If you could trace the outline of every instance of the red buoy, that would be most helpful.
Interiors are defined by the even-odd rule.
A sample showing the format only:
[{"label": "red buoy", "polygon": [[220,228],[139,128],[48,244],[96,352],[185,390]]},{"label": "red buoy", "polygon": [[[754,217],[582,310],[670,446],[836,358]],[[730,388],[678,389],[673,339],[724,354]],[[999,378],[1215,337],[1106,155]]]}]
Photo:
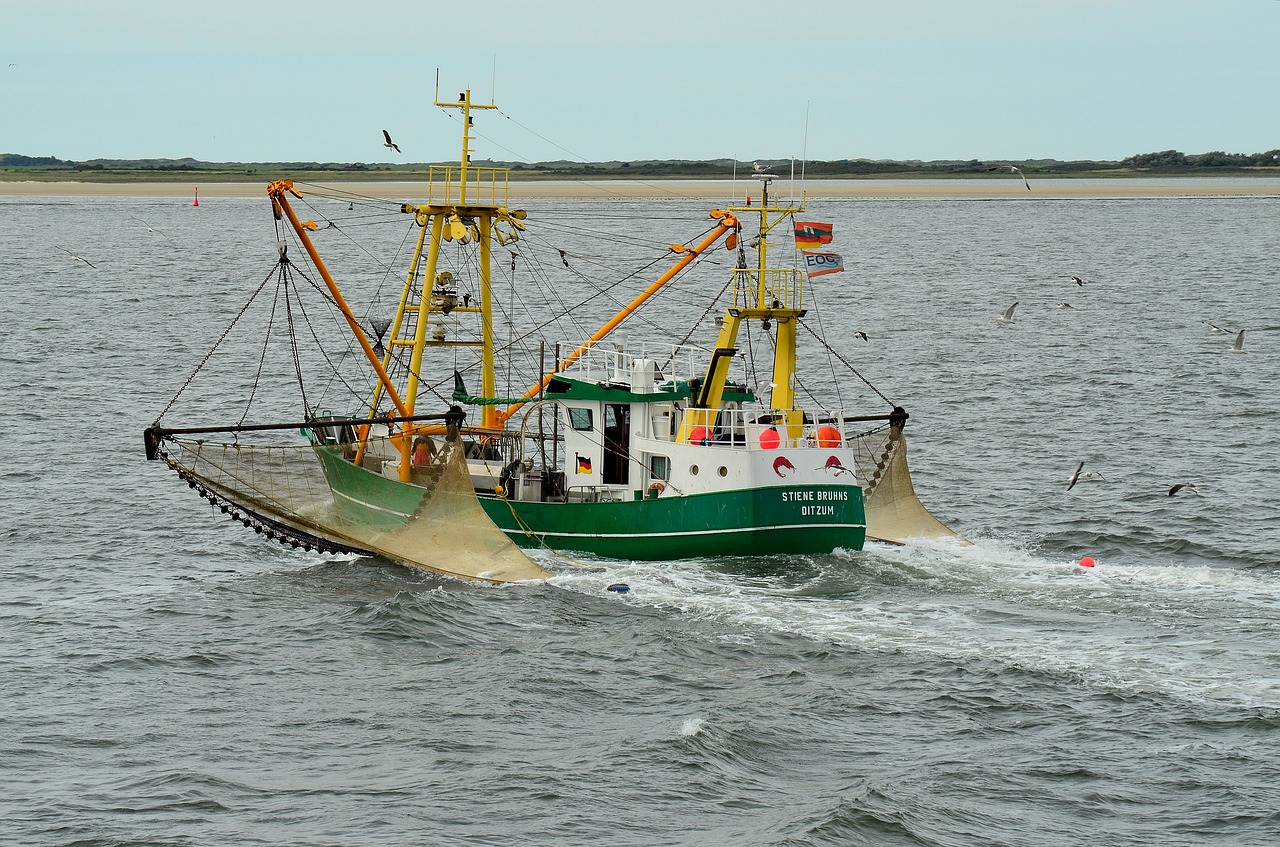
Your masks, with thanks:
[{"label": "red buoy", "polygon": [[195,191],[195,195],[193,205],[193,206],[199,207],[198,192],[198,187]]},{"label": "red buoy", "polygon": [[1082,567],[1091,568],[1095,566],[1095,560],[1089,556],[1085,556],[1080,559],[1079,564]]}]

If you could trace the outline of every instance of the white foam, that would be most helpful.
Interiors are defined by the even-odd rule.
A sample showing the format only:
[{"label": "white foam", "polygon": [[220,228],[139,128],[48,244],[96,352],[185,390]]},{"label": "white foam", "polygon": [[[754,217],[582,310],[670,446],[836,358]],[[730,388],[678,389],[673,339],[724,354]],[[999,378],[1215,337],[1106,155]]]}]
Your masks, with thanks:
[{"label": "white foam", "polygon": [[683,737],[692,737],[698,735],[702,730],[706,723],[705,719],[698,717],[690,717],[685,720],[680,729],[680,735]]},{"label": "white foam", "polygon": [[[861,553],[841,553],[815,560],[820,570],[810,583],[797,583],[784,576],[728,575],[696,562],[614,563],[592,572],[557,576],[552,584],[595,594],[612,582],[625,581],[633,588],[628,600],[733,628],[725,637],[762,632],[791,634],[847,648],[911,654],[959,663],[984,661],[1071,680],[1073,684],[1122,693],[1151,693],[1243,707],[1280,708],[1280,686],[1269,652],[1259,646],[1266,633],[1280,630],[1280,586],[1274,574],[1202,566],[1151,566],[1101,560],[1094,569],[1081,568],[1074,559],[1048,559],[1015,540],[981,539],[969,547],[949,542],[921,542],[902,547],[873,544]],[[823,588],[834,585],[833,596],[823,596]]]}]

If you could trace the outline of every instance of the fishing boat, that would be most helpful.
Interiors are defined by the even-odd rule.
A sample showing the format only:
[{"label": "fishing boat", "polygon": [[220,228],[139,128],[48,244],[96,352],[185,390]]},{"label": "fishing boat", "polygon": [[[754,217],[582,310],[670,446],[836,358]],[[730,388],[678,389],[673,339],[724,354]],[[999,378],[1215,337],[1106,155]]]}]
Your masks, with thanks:
[{"label": "fishing boat", "polygon": [[[857,414],[843,408],[811,407],[801,399],[801,330],[827,345],[808,321],[807,271],[773,259],[801,254],[787,243],[804,202],[778,203],[771,172],[754,173],[751,196],[708,211],[706,230],[666,249],[667,268],[584,339],[538,342],[535,376],[513,390],[498,361],[517,346],[499,325],[524,319],[520,346],[528,352],[542,314],[521,314],[499,284],[516,288],[516,262],[538,230],[526,211],[512,206],[508,169],[471,164],[475,112],[497,108],[464,93],[434,105],[461,113],[461,155],[457,166],[430,166],[423,202],[400,204],[415,237],[392,318],[361,318],[319,252],[316,224],[297,213],[305,194],[290,180],[274,181],[266,190],[280,236],[275,273],[282,283],[303,277],[336,313],[370,386],[358,405],[335,411],[306,398],[295,421],[172,427],[160,417],[145,433],[148,458],[160,459],[217,508],[259,533],[304,549],[376,555],[442,573],[497,583],[544,578],[551,573],[520,551],[534,548],[613,559],[649,560],[859,551],[868,536],[897,543],[914,536],[954,535],[920,504],[910,482],[903,429],[909,416],[900,405]],[[725,279],[716,298],[694,309],[700,322],[715,312],[715,340],[698,344],[688,335],[637,343],[617,332],[672,284],[713,255]],[[304,381],[296,314],[307,314],[296,284],[280,301],[289,312],[290,344],[299,383]],[[259,443],[258,439],[293,430],[294,444]],[[769,358],[743,355],[749,337]],[[510,258],[510,274],[501,275],[499,255]],[[582,301],[566,305],[564,312],[585,311]]]}]

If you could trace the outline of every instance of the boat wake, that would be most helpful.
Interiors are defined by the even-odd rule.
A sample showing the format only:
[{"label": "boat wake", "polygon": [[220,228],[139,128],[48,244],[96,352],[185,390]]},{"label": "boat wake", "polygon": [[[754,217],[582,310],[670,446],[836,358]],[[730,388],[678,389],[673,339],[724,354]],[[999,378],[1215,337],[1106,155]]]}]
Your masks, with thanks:
[{"label": "boat wake", "polygon": [[1259,635],[1280,628],[1280,591],[1269,572],[1188,565],[1138,565],[1102,562],[1095,568],[1081,568],[1075,559],[1049,558],[1015,541],[978,538],[971,546],[949,541],[919,542],[900,547],[870,544],[865,551],[782,561],[771,571],[760,565],[744,570],[722,561],[591,563],[592,570],[569,569],[549,582],[566,590],[603,594],[607,585],[623,583],[631,588],[618,602],[656,608],[721,627],[721,638],[749,638],[781,633],[854,650],[890,653],[968,666],[984,662],[1041,676],[1053,682],[1126,696],[1141,695],[1180,698],[1190,703],[1251,709],[1280,709],[1280,681]]}]

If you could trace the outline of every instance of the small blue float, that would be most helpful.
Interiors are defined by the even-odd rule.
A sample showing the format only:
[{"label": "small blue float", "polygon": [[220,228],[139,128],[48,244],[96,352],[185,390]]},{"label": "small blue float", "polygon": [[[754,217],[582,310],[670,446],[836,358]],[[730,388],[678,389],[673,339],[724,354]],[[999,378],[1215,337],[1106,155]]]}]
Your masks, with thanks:
[{"label": "small blue float", "polygon": [[627,593],[631,590],[629,585],[625,583],[615,583],[608,586],[606,590],[611,592],[620,593]]}]

